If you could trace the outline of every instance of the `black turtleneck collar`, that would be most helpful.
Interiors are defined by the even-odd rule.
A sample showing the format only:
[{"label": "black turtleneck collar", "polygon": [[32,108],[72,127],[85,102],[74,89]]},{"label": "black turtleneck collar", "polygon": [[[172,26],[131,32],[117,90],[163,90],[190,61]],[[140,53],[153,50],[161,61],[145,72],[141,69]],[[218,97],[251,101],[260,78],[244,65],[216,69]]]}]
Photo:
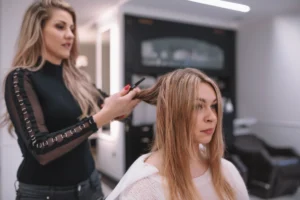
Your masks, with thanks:
[{"label": "black turtleneck collar", "polygon": [[[62,78],[63,72],[63,60],[60,65],[56,64],[49,62],[51,61],[45,60],[44,64],[41,69],[42,72],[48,75],[57,77],[58,78]],[[41,56],[38,60],[37,64],[39,65],[42,61]]]}]

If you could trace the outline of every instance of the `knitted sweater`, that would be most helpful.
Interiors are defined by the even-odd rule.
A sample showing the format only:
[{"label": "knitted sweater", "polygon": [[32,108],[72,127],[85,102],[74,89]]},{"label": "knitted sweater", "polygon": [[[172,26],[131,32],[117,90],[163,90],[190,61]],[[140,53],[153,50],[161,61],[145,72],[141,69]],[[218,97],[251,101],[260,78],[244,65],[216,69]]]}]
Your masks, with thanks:
[{"label": "knitted sweater", "polygon": [[[109,196],[108,195],[107,200],[162,200],[166,199],[165,194],[164,188],[162,182],[162,178],[159,174],[157,168],[150,164],[144,163],[145,159],[151,154],[145,154],[138,158],[132,165]],[[236,194],[236,200],[249,200],[249,196],[244,182],[236,168],[232,163],[227,160],[223,159],[221,163],[223,172],[226,178],[233,188]],[[203,200],[219,200],[217,193],[214,188],[212,181],[211,175],[211,171],[208,169],[202,176],[194,178],[193,181]]]}]

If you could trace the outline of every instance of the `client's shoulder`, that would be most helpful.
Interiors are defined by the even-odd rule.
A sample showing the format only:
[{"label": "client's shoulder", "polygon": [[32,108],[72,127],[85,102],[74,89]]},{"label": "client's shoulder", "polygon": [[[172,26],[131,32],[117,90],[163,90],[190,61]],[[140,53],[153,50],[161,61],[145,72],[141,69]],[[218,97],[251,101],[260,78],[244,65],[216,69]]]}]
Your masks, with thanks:
[{"label": "client's shoulder", "polygon": [[231,178],[238,177],[240,176],[240,174],[238,170],[234,164],[228,160],[223,158],[221,160],[221,167],[223,171],[224,175]]},{"label": "client's shoulder", "polygon": [[160,153],[158,152],[152,152],[152,153],[147,155],[145,158],[144,162],[149,165],[151,165],[158,169],[158,170],[161,169],[162,161],[162,157]]},{"label": "client's shoulder", "polygon": [[248,192],[244,181],[240,173],[236,167],[233,163],[223,158],[221,161],[222,171],[225,177],[235,191],[238,198],[236,199],[246,199],[248,200],[249,198]]},{"label": "client's shoulder", "polygon": [[222,169],[233,171],[237,171],[237,170],[233,163],[228,160],[224,158],[223,159],[222,157],[221,162]]}]

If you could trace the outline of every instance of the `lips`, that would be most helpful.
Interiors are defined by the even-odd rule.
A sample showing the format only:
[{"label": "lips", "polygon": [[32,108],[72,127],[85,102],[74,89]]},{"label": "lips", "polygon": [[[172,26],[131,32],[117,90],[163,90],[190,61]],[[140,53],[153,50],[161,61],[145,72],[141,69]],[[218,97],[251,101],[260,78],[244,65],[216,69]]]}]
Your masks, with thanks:
[{"label": "lips", "polygon": [[203,130],[200,132],[206,133],[204,134],[210,135],[214,133],[214,129],[212,128],[210,129]]},{"label": "lips", "polygon": [[66,43],[61,46],[63,46],[68,49],[70,49],[72,45],[71,43]]}]

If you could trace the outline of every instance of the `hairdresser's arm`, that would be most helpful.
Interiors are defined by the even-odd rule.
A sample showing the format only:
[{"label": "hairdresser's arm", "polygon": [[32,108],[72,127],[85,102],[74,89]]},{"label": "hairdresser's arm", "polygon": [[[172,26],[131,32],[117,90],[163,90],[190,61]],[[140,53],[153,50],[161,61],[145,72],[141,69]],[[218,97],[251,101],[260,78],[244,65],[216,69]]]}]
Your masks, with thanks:
[{"label": "hairdresser's arm", "polygon": [[[8,111],[18,137],[21,138],[28,150],[37,160],[40,164],[45,165],[70,151],[87,139],[90,135],[98,130],[98,128],[102,126],[120,114],[126,113],[130,106],[134,107],[134,103],[128,93],[122,100],[125,105],[125,109],[114,105],[119,99],[120,94],[112,95],[107,102],[107,106],[99,112],[93,116],[87,117],[77,122],[76,124],[54,132],[49,132],[48,128],[46,127],[43,112],[38,98],[31,81],[30,77],[30,73],[28,70],[20,69],[21,70],[16,69],[8,75],[5,86],[5,99]],[[132,104],[128,104],[129,101]]]}]

